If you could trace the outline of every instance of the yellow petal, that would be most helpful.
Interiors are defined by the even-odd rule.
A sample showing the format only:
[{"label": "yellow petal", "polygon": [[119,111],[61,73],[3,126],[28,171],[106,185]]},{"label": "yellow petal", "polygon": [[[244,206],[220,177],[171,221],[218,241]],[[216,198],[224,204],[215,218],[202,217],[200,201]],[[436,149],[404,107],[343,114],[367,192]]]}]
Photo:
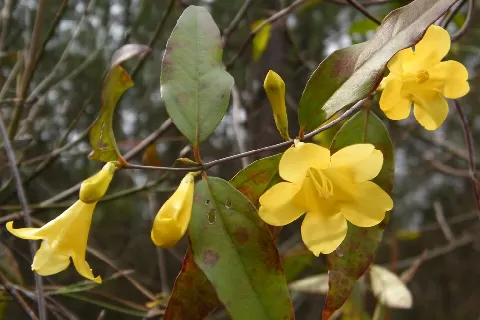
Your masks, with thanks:
[{"label": "yellow petal", "polygon": [[282,226],[290,223],[305,213],[305,209],[297,203],[296,198],[300,190],[299,186],[292,183],[282,182],[273,186],[262,195],[259,200],[260,204],[259,215],[266,223],[276,226]]},{"label": "yellow petal", "polygon": [[344,217],[340,213],[330,214],[325,214],[317,212],[308,212],[305,217],[302,224],[301,231],[303,241],[310,251],[311,251],[317,256],[321,253],[328,254],[334,251],[342,242],[344,240],[347,233],[347,223]]},{"label": "yellow petal", "polygon": [[279,163],[279,175],[285,180],[299,184],[301,184],[307,173],[308,169],[312,168],[323,169],[328,167],[330,162],[330,150],[312,143],[303,143],[301,142],[285,151]]},{"label": "yellow petal", "polygon": [[417,120],[425,129],[430,130],[434,130],[438,128],[443,123],[447,116],[449,111],[448,104],[441,94],[435,91],[422,91],[414,94],[414,115]]},{"label": "yellow petal", "polygon": [[286,111],[285,96],[285,84],[282,78],[278,74],[271,70],[267,74],[264,83],[264,88],[271,105],[274,116],[275,123],[278,130],[281,136],[286,140],[290,140],[288,129],[288,120]]},{"label": "yellow petal", "polygon": [[101,283],[102,281],[101,277],[100,276],[94,277],[92,270],[87,262],[86,263],[85,257],[85,253],[81,254],[72,253],[72,258],[75,268],[80,275],[97,283]]},{"label": "yellow petal", "polygon": [[170,218],[163,218],[159,219],[155,219],[151,233],[151,238],[154,244],[159,247],[164,248],[168,248],[172,247],[182,238],[184,234],[179,226],[176,221]]},{"label": "yellow petal", "polygon": [[60,254],[56,251],[46,242],[43,240],[39,249],[35,255],[32,265],[32,269],[40,275],[46,276],[58,273],[64,270],[69,266],[70,262],[70,258],[68,255]]},{"label": "yellow petal", "polygon": [[112,162],[107,162],[104,166],[101,171],[86,180],[82,182],[80,190],[80,200],[86,203],[91,203],[96,202],[102,198],[106,192],[112,179],[115,172],[115,164]]},{"label": "yellow petal", "polygon": [[9,221],[6,225],[7,230],[14,235],[19,238],[33,240],[38,240],[42,239],[42,236],[38,235],[39,228],[26,228],[14,229],[13,226],[13,221]]},{"label": "yellow petal", "polygon": [[387,82],[383,91],[380,98],[380,107],[387,117],[392,120],[400,120],[405,119],[409,116],[411,108],[411,102],[404,93],[402,95],[402,80],[399,78],[393,78]]},{"label": "yellow petal", "polygon": [[[172,244],[173,239],[180,240],[185,233],[188,227],[190,221],[193,202],[194,188],[194,177],[193,173],[188,173],[182,180],[179,186],[172,196],[162,205],[155,218],[151,233],[152,240],[156,245],[164,243],[169,244],[169,246],[173,246],[176,242]],[[171,230],[164,230],[163,226],[165,224],[172,228]],[[165,236],[169,237],[163,240],[161,240]],[[167,245],[160,245],[165,247]]]},{"label": "yellow petal", "polygon": [[444,96],[448,98],[454,99],[462,97],[468,93],[470,89],[468,81],[468,71],[462,64],[456,61],[451,60],[442,62],[434,66],[432,69],[428,70],[430,77],[430,81],[435,86],[439,87]]},{"label": "yellow petal", "polygon": [[423,38],[415,46],[415,59],[412,59],[413,62],[421,61],[424,66],[428,65],[432,66],[438,63],[446,56],[450,49],[450,45],[451,43],[449,34],[446,30],[438,26],[432,25],[427,30]]},{"label": "yellow petal", "polygon": [[393,76],[397,76],[402,74],[404,71],[404,64],[407,63],[413,59],[414,53],[412,49],[411,48],[407,48],[402,50],[401,50],[394,55],[389,61],[387,65],[387,66],[391,73],[389,77],[393,74]]},{"label": "yellow petal", "polygon": [[385,213],[393,208],[393,201],[387,193],[377,185],[369,180],[355,185],[357,190],[356,197],[350,201],[344,201],[341,205],[341,212],[348,221],[353,224],[360,227],[370,227],[378,224],[384,219]]},{"label": "yellow petal", "polygon": [[383,155],[380,150],[374,149],[374,145],[368,144],[358,144],[354,145],[348,146],[334,153],[331,158],[331,168],[340,167],[347,167],[354,171],[355,182],[360,182],[373,179],[377,176],[381,169],[383,164]]}]

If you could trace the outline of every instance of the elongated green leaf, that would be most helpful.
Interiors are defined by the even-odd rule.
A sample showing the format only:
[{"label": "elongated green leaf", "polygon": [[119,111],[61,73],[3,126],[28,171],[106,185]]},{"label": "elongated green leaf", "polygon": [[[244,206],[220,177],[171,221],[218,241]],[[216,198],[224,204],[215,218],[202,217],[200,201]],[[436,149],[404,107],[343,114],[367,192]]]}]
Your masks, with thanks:
[{"label": "elongated green leaf", "polygon": [[165,311],[164,320],[203,319],[219,306],[220,304],[214,289],[202,271],[198,267],[194,261],[194,257],[189,247],[183,262],[182,269],[175,282],[174,288]]},{"label": "elongated green leaf", "polygon": [[237,173],[230,181],[233,186],[247,197],[253,204],[257,204],[260,197],[268,188],[281,181],[281,179],[278,173],[278,167],[282,154],[278,154],[276,155],[264,158],[255,161],[245,168]]},{"label": "elongated green leaf", "polygon": [[302,95],[299,107],[299,121],[302,131],[310,131],[315,129],[340,109],[365,97],[376,89],[383,75],[385,66],[392,56],[400,50],[416,44],[421,38],[429,25],[436,21],[446,10],[454,4],[457,0],[416,0],[411,3],[390,13],[384,20],[373,38],[366,42],[335,51],[321,63],[311,76]]},{"label": "elongated green leaf", "polygon": [[[327,319],[345,303],[354,287],[356,282],[368,268],[375,257],[376,252],[389,218],[388,212],[386,218],[379,225],[368,228],[357,227],[349,223],[346,237],[336,252],[327,255],[327,259],[329,271],[329,289],[323,313],[323,320]],[[394,175],[394,158],[393,147],[387,129],[379,118],[372,111],[364,110],[346,122],[336,135],[331,147],[333,153],[346,146],[358,143],[371,143],[383,153],[384,159],[383,167],[379,174],[373,181],[388,193],[392,190]]]},{"label": "elongated green leaf", "polygon": [[102,105],[98,117],[94,122],[90,131],[89,136],[90,145],[93,150],[89,157],[92,160],[107,162],[110,161],[124,161],[118,149],[114,135],[112,122],[116,105],[120,98],[126,90],[133,86],[133,82],[128,74],[119,64],[136,55],[148,52],[150,50],[147,46],[133,44],[129,44],[120,48],[113,54],[110,69],[104,80],[102,85],[101,100]]},{"label": "elongated green leaf", "polygon": [[209,137],[225,114],[228,106],[230,91],[233,85],[233,79],[229,73],[225,71],[222,65],[222,50],[219,29],[206,9],[202,7],[189,6],[180,17],[168,41],[162,63],[161,86],[161,93],[168,113],[177,127],[190,141],[195,146]]},{"label": "elongated green leaf", "polygon": [[293,311],[279,254],[272,238],[267,228],[258,215],[256,209],[249,200],[226,181],[218,178],[207,178],[197,184],[195,189],[194,204],[189,230],[194,260],[213,285],[219,299],[233,319],[293,319]]}]

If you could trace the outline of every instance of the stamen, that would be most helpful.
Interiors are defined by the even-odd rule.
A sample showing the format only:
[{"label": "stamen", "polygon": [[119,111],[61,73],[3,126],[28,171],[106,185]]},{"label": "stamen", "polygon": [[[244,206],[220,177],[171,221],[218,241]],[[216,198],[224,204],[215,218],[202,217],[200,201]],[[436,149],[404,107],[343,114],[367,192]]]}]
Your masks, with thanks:
[{"label": "stamen", "polygon": [[333,185],[332,183],[324,173],[320,170],[313,169],[309,169],[309,174],[318,192],[323,199],[327,199],[333,196]]}]

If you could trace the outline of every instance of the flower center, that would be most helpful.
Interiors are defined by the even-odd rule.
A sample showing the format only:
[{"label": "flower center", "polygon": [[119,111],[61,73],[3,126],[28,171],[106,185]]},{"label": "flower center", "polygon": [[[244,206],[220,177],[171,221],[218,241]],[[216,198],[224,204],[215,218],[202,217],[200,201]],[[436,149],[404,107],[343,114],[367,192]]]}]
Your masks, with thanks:
[{"label": "flower center", "polygon": [[333,184],[328,178],[321,170],[310,168],[308,172],[308,175],[313,183],[317,191],[323,199],[327,199],[333,196]]},{"label": "flower center", "polygon": [[429,75],[428,71],[424,70],[419,70],[421,71],[413,72],[409,72],[402,74],[402,76],[401,77],[403,82],[414,82],[420,84],[421,84],[429,80]]}]

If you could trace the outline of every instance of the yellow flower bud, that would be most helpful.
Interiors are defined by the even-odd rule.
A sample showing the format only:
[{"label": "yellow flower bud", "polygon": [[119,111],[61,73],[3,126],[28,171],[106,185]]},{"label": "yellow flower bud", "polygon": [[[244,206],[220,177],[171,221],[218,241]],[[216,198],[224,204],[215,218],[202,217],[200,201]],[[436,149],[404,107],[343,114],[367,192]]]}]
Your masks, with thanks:
[{"label": "yellow flower bud", "polygon": [[194,188],[194,173],[188,173],[182,180],[179,186],[172,196],[165,202],[158,212],[154,220],[151,232],[151,238],[156,246],[164,248],[172,247],[182,238],[186,231],[190,220],[193,202]]},{"label": "yellow flower bud", "polygon": [[115,170],[115,166],[114,162],[107,162],[100,172],[93,176],[82,182],[80,190],[80,200],[85,203],[91,203],[96,202],[102,198],[106,192],[113,177]]},{"label": "yellow flower bud", "polygon": [[286,112],[285,95],[285,84],[281,77],[276,73],[274,71],[270,70],[267,75],[264,82],[264,88],[273,110],[274,118],[277,128],[281,136],[286,140],[290,140],[288,129],[288,120]]}]

